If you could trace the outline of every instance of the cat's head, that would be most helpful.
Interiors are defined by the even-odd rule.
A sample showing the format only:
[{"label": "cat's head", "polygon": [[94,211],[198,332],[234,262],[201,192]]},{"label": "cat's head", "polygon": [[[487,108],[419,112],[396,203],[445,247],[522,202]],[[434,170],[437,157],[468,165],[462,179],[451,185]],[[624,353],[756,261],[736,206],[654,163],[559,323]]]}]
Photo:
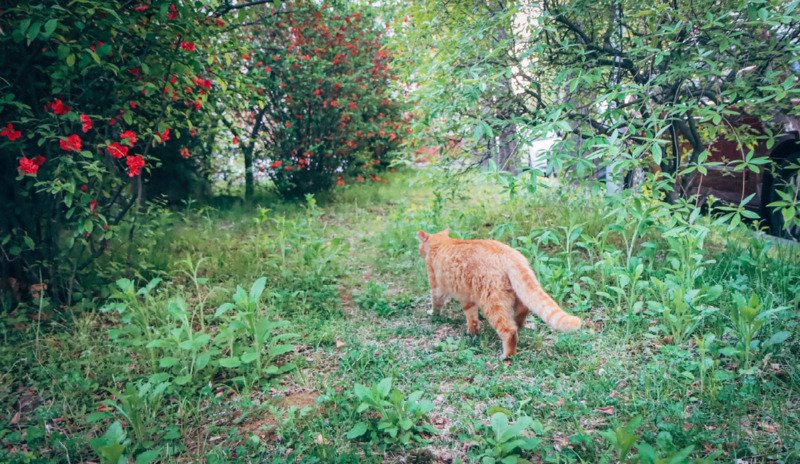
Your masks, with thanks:
[{"label": "cat's head", "polygon": [[449,237],[449,228],[444,229],[444,230],[434,234],[429,234],[424,231],[420,230],[418,231],[417,236],[419,243],[419,253],[422,258],[427,258],[430,249],[431,237]]}]

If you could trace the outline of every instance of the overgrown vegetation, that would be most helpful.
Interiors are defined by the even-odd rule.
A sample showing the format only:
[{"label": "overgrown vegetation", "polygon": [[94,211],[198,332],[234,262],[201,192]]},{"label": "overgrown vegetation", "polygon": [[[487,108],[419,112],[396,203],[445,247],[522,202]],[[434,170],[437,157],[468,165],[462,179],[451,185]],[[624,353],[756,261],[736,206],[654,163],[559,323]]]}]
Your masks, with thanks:
[{"label": "overgrown vegetation", "polygon": [[[414,459],[423,462],[514,462],[537,459],[547,462],[674,462],[697,459],[789,462],[800,457],[797,398],[800,375],[796,365],[800,258],[797,251],[738,231],[731,236],[686,206],[652,212],[653,199],[641,194],[622,200],[587,196],[584,192],[539,179],[536,188],[523,188],[511,199],[487,177],[444,177],[427,172],[395,174],[388,183],[348,187],[321,205],[310,196],[302,207],[264,199],[264,206],[222,212],[199,206],[151,224],[161,249],[139,277],[108,284],[104,297],[77,307],[56,307],[45,296],[13,310],[2,323],[2,462],[118,461],[120,456],[143,462],[204,459],[210,462],[388,462]],[[453,235],[496,238],[512,244],[528,257],[548,292],[587,322],[585,331],[558,335],[531,318],[536,329],[521,331],[519,355],[509,365],[498,360],[499,341],[485,323],[477,339],[467,338],[460,308],[454,305],[433,321],[427,314],[427,278],[413,238],[419,227],[432,231],[448,225]],[[109,266],[125,255],[109,256]],[[650,220],[635,220],[645,210]]]}]

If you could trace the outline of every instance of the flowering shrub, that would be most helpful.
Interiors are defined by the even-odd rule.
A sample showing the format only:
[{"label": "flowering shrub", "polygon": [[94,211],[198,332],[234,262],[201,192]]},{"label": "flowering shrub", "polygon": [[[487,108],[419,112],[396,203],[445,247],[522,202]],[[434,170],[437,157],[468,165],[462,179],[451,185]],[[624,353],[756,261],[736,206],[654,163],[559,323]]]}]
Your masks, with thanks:
[{"label": "flowering shrub", "polygon": [[408,119],[403,120],[403,107],[392,87],[395,77],[389,65],[390,55],[382,47],[383,31],[374,17],[360,11],[344,11],[328,5],[304,1],[285,2],[258,25],[245,30],[247,47],[242,50],[235,66],[247,69],[248,85],[255,90],[243,113],[251,136],[245,148],[259,147],[255,164],[272,179],[283,194],[294,195],[325,190],[345,183],[344,178],[366,173],[388,164],[391,152],[409,131]]},{"label": "flowering shrub", "polygon": [[161,164],[166,140],[181,138],[181,146],[193,147],[189,133],[202,118],[202,109],[213,87],[199,41],[221,27],[187,3],[165,1],[117,2],[106,0],[71,3],[67,12],[59,1],[36,2],[18,2],[0,12],[0,122],[0,279],[12,277],[22,284],[43,280],[62,301],[69,298],[75,280],[104,250],[142,200],[142,177]]}]

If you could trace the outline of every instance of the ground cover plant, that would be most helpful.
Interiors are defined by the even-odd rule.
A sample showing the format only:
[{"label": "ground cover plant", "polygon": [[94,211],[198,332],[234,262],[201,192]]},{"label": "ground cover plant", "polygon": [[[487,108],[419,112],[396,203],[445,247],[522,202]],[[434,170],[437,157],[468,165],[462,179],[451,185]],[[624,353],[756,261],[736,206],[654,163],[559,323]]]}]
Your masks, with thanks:
[{"label": "ground cover plant", "polygon": [[[704,0],[651,3],[626,0],[279,1],[275,0],[38,0],[0,4],[0,462],[415,463],[783,463],[800,462],[800,341],[800,134],[800,0]],[[496,332],[482,319],[480,332],[468,336],[462,307],[454,301],[435,314],[417,239],[447,228],[452,239],[496,239],[520,251],[554,301],[581,320],[580,331],[556,334],[531,314],[520,331],[516,354],[505,362]]]},{"label": "ground cover plant", "polygon": [[[797,307],[800,269],[797,252],[744,232],[731,237],[705,217],[675,208],[640,226],[627,206],[633,202],[646,209],[653,200],[641,195],[624,202],[605,200],[545,181],[534,191],[510,199],[487,176],[463,178],[471,187],[443,194],[452,178],[414,171],[397,173],[385,182],[342,188],[334,198],[319,202],[310,197],[303,205],[277,202],[223,212],[203,207],[182,211],[158,232],[163,256],[142,277],[109,283],[98,312],[54,306],[45,296],[12,312],[3,322],[2,455],[3,462],[123,461],[294,462],[616,462],[710,462],[740,459],[749,462],[790,462],[798,457]],[[448,225],[455,236],[496,238],[514,245],[528,257],[546,289],[587,324],[575,334],[555,334],[534,319],[520,334],[520,352],[510,364],[499,361],[499,339],[485,326],[476,339],[467,338],[461,310],[453,304],[436,320],[426,314],[429,302],[425,269],[416,252],[415,233],[419,228],[433,231]]]}]

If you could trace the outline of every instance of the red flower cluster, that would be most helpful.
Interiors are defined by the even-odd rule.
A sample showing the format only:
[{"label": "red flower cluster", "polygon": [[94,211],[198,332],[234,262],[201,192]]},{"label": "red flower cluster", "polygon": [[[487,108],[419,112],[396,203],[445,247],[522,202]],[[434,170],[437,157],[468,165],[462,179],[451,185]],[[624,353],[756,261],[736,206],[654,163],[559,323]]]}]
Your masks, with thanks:
[{"label": "red flower cluster", "polygon": [[15,141],[21,137],[21,131],[15,130],[12,123],[8,123],[6,127],[0,131],[0,136],[6,136],[11,142]]},{"label": "red flower cluster", "polygon": [[91,119],[86,115],[81,113],[80,118],[80,119],[82,123],[82,130],[85,134],[86,133],[93,127]]},{"label": "red flower cluster", "polygon": [[180,46],[182,50],[191,51],[196,51],[196,46],[194,43],[190,42],[181,42]]},{"label": "red flower cluster", "polygon": [[275,169],[279,168],[282,164],[282,161],[280,160],[275,160],[270,166],[271,169]]},{"label": "red flower cluster", "polygon": [[166,129],[162,133],[154,132],[154,135],[158,138],[160,143],[163,143],[170,139],[170,128],[164,128]]},{"label": "red flower cluster", "polygon": [[149,9],[149,5],[144,4],[140,4],[134,8],[134,11],[139,12],[143,12]]},{"label": "red flower cluster", "polygon": [[50,110],[57,115],[64,115],[68,114],[72,109],[68,106],[64,105],[62,99],[56,99],[55,101],[47,104],[45,108]]},{"label": "red flower cluster", "polygon": [[130,155],[126,157],[126,162],[129,170],[128,177],[134,177],[141,174],[141,168],[143,168],[145,164],[143,157],[139,155],[135,155],[131,156]]},{"label": "red flower cluster", "polygon": [[123,141],[127,140],[128,144],[132,147],[136,144],[137,140],[137,135],[133,132],[129,130],[126,130],[120,134],[120,137]]},{"label": "red flower cluster", "polygon": [[67,151],[71,151],[80,152],[82,147],[82,141],[79,135],[73,134],[64,139],[60,139],[60,146],[62,150]]},{"label": "red flower cluster", "polygon": [[168,20],[172,21],[178,18],[179,14],[174,3],[171,3],[167,17]]},{"label": "red flower cluster", "polygon": [[118,142],[113,142],[105,148],[111,156],[118,159],[128,155],[129,147],[124,145],[122,145]]},{"label": "red flower cluster", "polygon": [[191,79],[193,80],[194,84],[198,86],[206,89],[210,89],[212,85],[212,81],[209,79],[204,79],[196,77],[195,77]]},{"label": "red flower cluster", "polygon": [[35,176],[38,172],[39,167],[46,161],[45,156],[38,155],[32,159],[23,156],[20,160],[19,167],[18,169],[26,174],[34,175]]},{"label": "red flower cluster", "polygon": [[234,145],[238,145],[239,144],[239,140],[237,136],[233,136],[232,140],[232,144]]},{"label": "red flower cluster", "polygon": [[179,151],[180,155],[184,158],[187,159],[190,157],[190,153],[187,147],[182,147]]}]

